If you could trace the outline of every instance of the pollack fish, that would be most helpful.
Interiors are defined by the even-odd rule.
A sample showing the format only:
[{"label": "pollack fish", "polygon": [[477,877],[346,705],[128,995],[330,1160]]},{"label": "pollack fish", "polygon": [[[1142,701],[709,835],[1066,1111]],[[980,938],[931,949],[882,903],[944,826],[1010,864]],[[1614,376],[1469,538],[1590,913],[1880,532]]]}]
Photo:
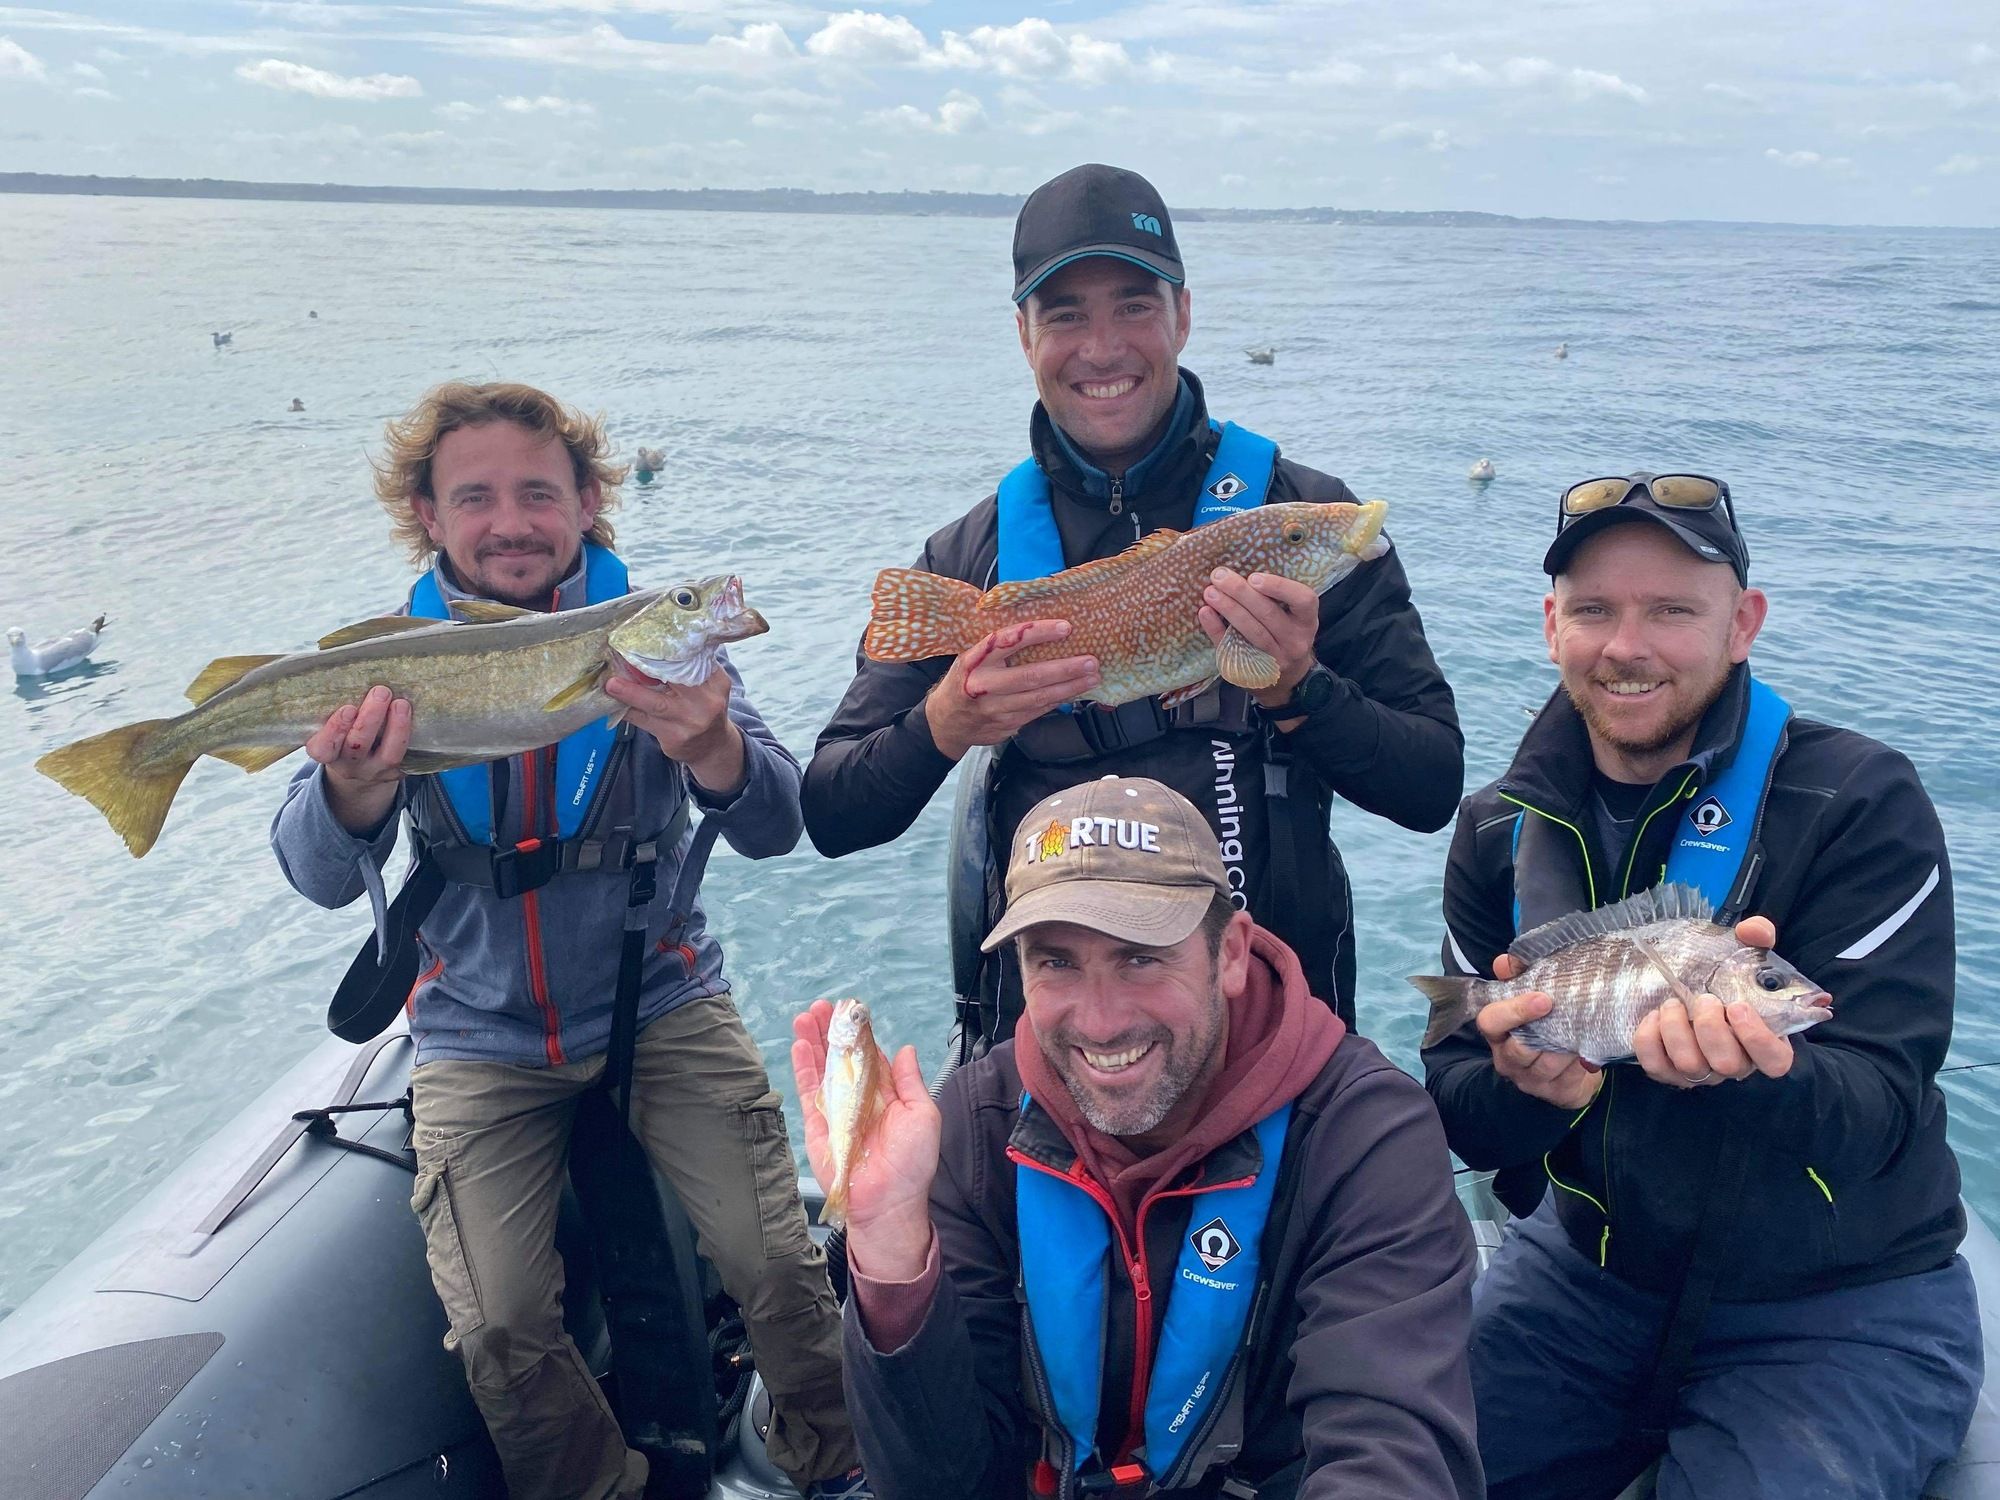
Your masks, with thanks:
[{"label": "pollack fish", "polygon": [[1272,503],[1184,532],[1156,530],[1115,557],[1095,561],[1043,578],[1001,584],[989,590],[920,570],[885,568],[877,577],[862,651],[876,661],[912,661],[962,653],[991,631],[1040,619],[1065,619],[1073,628],[1065,640],[1016,652],[1017,664],[1089,654],[1098,659],[1101,682],[1083,697],[1109,707],[1160,693],[1167,707],[1197,695],[1219,677],[1247,690],[1270,688],[1280,679],[1279,663],[1231,628],[1217,645],[1197,621],[1204,590],[1216,568],[1281,575],[1323,593],[1360,563],[1386,554],[1390,543],[1380,535],[1386,504],[1380,500],[1363,503]]},{"label": "pollack fish", "polygon": [[875,1039],[869,1009],[862,1000],[849,998],[837,1002],[828,1028],[827,1055],[820,1090],[820,1108],[828,1130],[829,1149],[834,1163],[834,1179],[828,1186],[820,1221],[834,1228],[845,1223],[851,1174],[865,1157],[865,1144],[895,1093],[884,1057]]},{"label": "pollack fish", "polygon": [[739,578],[722,575],[661,590],[637,592],[585,608],[551,614],[482,601],[455,601],[454,614],[466,624],[396,615],[363,621],[322,638],[319,651],[219,658],[205,667],[186,691],[196,708],[179,716],[131,723],[47,753],[35,768],[99,808],[136,857],[151,849],[183,778],[198,757],[210,754],[254,773],[299,749],[333,712],[381,684],[411,703],[411,737],[403,765],[409,773],[429,773],[495,760],[554,743],[599,718],[621,719],[626,707],[602,691],[609,676],[626,669],[653,680],[695,685],[717,670],[720,646],[766,632],[767,622],[744,602]]},{"label": "pollack fish", "polygon": [[1510,981],[1412,975],[1409,981],[1432,1001],[1423,1047],[1435,1045],[1493,1003],[1532,992],[1547,993],[1555,1003],[1549,1013],[1511,1033],[1534,1051],[1570,1052],[1599,1065],[1632,1057],[1634,1036],[1641,1021],[1671,997],[1689,1004],[1700,994],[1749,1003],[1776,1035],[1789,1035],[1831,1018],[1830,997],[1795,967],[1769,950],[1741,945],[1730,928],[1715,924],[1709,900],[1691,886],[1665,885],[1593,911],[1573,913],[1520,935],[1509,949],[1523,969]]}]

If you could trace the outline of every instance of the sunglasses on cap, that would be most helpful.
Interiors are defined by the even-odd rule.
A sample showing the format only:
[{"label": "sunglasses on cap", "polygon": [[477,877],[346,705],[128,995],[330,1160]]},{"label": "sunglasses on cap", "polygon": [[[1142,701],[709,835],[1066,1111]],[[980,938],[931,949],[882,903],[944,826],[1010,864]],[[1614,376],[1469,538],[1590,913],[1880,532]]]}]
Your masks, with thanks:
[{"label": "sunglasses on cap", "polygon": [[1708,476],[1685,473],[1654,475],[1642,472],[1631,475],[1593,478],[1571,486],[1560,497],[1558,531],[1578,517],[1621,505],[1643,490],[1657,507],[1700,513],[1722,507],[1732,530],[1738,529],[1727,483]]}]

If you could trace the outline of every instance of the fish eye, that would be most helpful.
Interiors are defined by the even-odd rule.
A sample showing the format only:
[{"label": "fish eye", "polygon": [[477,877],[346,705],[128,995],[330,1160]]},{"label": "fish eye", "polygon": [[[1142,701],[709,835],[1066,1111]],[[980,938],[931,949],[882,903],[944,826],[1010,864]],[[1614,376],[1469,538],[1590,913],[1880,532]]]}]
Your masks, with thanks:
[{"label": "fish eye", "polygon": [[698,603],[698,599],[694,591],[686,587],[678,587],[671,591],[670,596],[671,602],[683,609],[693,609]]},{"label": "fish eye", "polygon": [[1764,969],[1757,974],[1757,982],[1764,991],[1774,992],[1783,988],[1783,978],[1773,969]]},{"label": "fish eye", "polygon": [[1283,539],[1288,543],[1296,544],[1304,541],[1306,537],[1306,529],[1300,524],[1295,522],[1287,524],[1283,531]]}]

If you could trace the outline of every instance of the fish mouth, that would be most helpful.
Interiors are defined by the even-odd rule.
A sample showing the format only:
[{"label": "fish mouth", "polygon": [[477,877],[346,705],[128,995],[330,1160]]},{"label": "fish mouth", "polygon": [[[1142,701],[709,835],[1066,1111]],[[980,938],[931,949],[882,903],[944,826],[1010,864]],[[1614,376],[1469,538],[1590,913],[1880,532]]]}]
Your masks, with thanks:
[{"label": "fish mouth", "polygon": [[1342,541],[1343,551],[1360,557],[1369,558],[1381,555],[1379,550],[1373,551],[1382,530],[1387,508],[1386,502],[1378,499],[1365,502],[1358,507],[1356,516]]},{"label": "fish mouth", "polygon": [[713,624],[712,640],[725,643],[748,639],[768,632],[770,626],[760,612],[746,604],[740,575],[729,575],[723,579],[710,607],[710,613]]}]

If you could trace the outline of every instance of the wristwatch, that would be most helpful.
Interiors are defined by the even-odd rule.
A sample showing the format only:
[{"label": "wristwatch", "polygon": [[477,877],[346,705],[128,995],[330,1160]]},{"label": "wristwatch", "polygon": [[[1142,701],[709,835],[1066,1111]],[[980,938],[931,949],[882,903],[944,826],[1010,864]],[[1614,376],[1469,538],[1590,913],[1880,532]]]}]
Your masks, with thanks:
[{"label": "wristwatch", "polygon": [[1259,711],[1265,718],[1275,721],[1309,717],[1329,705],[1338,692],[1339,680],[1331,670],[1322,664],[1315,663],[1296,686],[1289,699],[1275,708],[1260,707]]}]

